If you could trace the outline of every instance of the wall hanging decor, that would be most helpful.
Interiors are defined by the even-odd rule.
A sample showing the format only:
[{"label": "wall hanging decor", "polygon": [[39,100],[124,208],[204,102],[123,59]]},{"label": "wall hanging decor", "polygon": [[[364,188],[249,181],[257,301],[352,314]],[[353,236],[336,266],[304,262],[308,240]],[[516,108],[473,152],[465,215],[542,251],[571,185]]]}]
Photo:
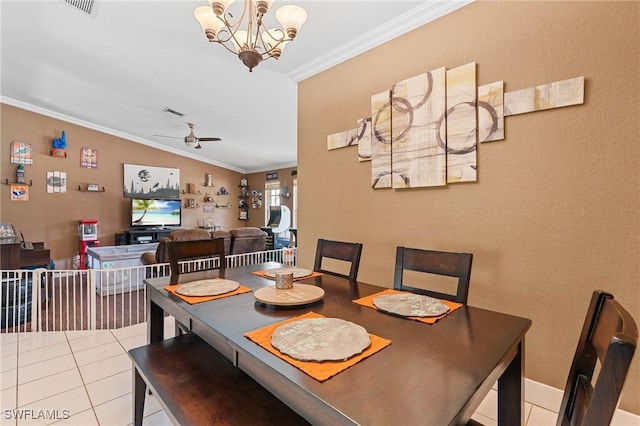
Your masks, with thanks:
[{"label": "wall hanging decor", "polygon": [[124,164],[124,197],[133,198],[179,198],[180,194],[180,169],[128,164]]},{"label": "wall hanging decor", "polygon": [[66,172],[56,171],[47,172],[47,193],[66,193]]},{"label": "wall hanging decor", "polygon": [[80,155],[80,167],[82,168],[97,169],[98,165],[97,156],[98,154],[97,149],[86,147],[82,147]]},{"label": "wall hanging decor", "polygon": [[65,158],[67,157],[66,148],[67,147],[66,132],[62,131],[60,138],[56,138],[52,140],[51,156],[56,157]]},{"label": "wall hanging decor", "polygon": [[29,186],[25,185],[17,184],[13,184],[10,186],[11,192],[11,201],[29,201]]},{"label": "wall hanging decor", "polygon": [[327,150],[358,146],[358,161],[371,161],[371,188],[408,188],[442,186],[451,183],[477,181],[477,143],[504,140],[505,117],[513,115],[575,105],[584,104],[584,76],[564,80],[508,92],[504,92],[504,81],[498,81],[477,87],[476,78],[476,62],[448,70],[441,68],[392,84],[391,89],[371,96],[371,117],[358,119],[356,128],[327,135]]},{"label": "wall hanging decor", "polygon": [[17,141],[13,141],[11,144],[11,149],[10,162],[14,164],[33,164],[32,151],[31,144]]}]

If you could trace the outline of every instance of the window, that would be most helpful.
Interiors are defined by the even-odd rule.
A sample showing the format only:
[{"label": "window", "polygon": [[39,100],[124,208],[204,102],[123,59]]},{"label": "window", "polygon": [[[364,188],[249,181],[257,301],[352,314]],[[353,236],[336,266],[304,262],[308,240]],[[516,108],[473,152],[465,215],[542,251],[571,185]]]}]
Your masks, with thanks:
[{"label": "window", "polygon": [[270,206],[277,206],[281,205],[280,188],[280,181],[274,181],[272,182],[266,182],[265,185],[264,203],[265,207],[265,214],[264,223],[267,224],[270,218]]}]

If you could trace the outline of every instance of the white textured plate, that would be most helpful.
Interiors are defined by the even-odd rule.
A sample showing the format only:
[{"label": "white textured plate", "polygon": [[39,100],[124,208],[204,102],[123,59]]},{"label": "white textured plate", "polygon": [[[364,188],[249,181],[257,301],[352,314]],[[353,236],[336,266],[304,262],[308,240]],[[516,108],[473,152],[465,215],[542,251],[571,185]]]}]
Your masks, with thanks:
[{"label": "white textured plate", "polygon": [[433,317],[441,315],[449,311],[449,307],[438,299],[422,295],[404,293],[400,294],[388,294],[377,297],[373,299],[373,304],[380,310],[399,315],[409,317]]},{"label": "white textured plate", "polygon": [[293,273],[293,279],[297,279],[309,276],[314,272],[308,269],[293,267],[284,267],[282,268],[268,270],[264,271],[264,275],[271,278],[275,278],[276,273],[283,273],[281,274]]},{"label": "white textured plate", "polygon": [[234,281],[223,279],[207,279],[203,280],[200,280],[178,285],[176,293],[186,296],[212,296],[227,293],[235,290],[239,288],[239,283]]},{"label": "white textured plate", "polygon": [[289,289],[278,289],[274,286],[264,287],[259,289],[254,292],[254,297],[260,302],[273,305],[284,306],[290,306],[301,305],[311,303],[322,299],[325,293],[322,288],[312,285],[294,283],[293,288]]},{"label": "white textured plate", "polygon": [[360,353],[371,345],[369,333],[362,327],[351,322],[335,318],[310,318],[295,321],[282,325],[275,330],[271,338],[272,345],[281,352],[295,359],[305,361],[338,361],[345,360]]}]

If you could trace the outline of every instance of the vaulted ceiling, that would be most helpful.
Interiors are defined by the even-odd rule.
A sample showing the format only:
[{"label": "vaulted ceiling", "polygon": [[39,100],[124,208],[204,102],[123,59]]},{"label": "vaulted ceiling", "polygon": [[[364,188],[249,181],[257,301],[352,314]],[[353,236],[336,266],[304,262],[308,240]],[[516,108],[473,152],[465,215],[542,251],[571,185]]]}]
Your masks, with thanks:
[{"label": "vaulted ceiling", "polygon": [[[1,0],[1,89],[2,102],[240,172],[256,172],[296,165],[297,82],[435,19],[472,1],[450,1],[276,0],[266,22],[272,27],[277,26],[272,16],[279,5],[298,4],[306,9],[308,17],[297,38],[289,44],[279,60],[268,59],[251,72],[233,55],[217,44],[208,43],[192,12],[196,7],[206,5],[207,1],[95,0],[91,14],[84,13],[62,0]],[[220,142],[203,142],[200,150],[186,146],[182,138],[189,133],[187,122],[194,123],[197,137],[222,137]],[[167,107],[184,114],[180,118],[163,111]]]}]

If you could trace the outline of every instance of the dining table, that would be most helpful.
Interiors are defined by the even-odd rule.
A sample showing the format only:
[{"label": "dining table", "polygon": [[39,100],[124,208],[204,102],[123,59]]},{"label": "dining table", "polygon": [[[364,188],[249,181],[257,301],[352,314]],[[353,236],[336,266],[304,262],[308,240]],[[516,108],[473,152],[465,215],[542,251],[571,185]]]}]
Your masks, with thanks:
[{"label": "dining table", "polygon": [[[474,306],[464,305],[431,324],[391,314],[353,302],[389,288],[349,280],[329,274],[314,274],[310,277],[295,281],[294,285],[305,284],[322,288],[325,296],[312,303],[284,305],[264,303],[256,299],[255,292],[265,287],[274,287],[274,281],[259,273],[282,267],[278,262],[266,262],[247,266],[179,275],[179,284],[220,276],[238,283],[252,291],[199,303],[189,303],[164,288],[169,285],[169,277],[147,278],[147,335],[149,344],[164,339],[164,317],[169,314],[228,358],[235,365],[311,423],[321,425],[449,425],[466,424],[490,390],[497,384],[498,425],[524,425],[524,372],[525,334],[532,324],[529,319]],[[391,342],[383,348],[325,380],[318,380],[291,363],[248,338],[247,333],[310,313],[351,322],[365,328],[369,334]],[[242,409],[242,401],[237,401],[238,409]]]}]

